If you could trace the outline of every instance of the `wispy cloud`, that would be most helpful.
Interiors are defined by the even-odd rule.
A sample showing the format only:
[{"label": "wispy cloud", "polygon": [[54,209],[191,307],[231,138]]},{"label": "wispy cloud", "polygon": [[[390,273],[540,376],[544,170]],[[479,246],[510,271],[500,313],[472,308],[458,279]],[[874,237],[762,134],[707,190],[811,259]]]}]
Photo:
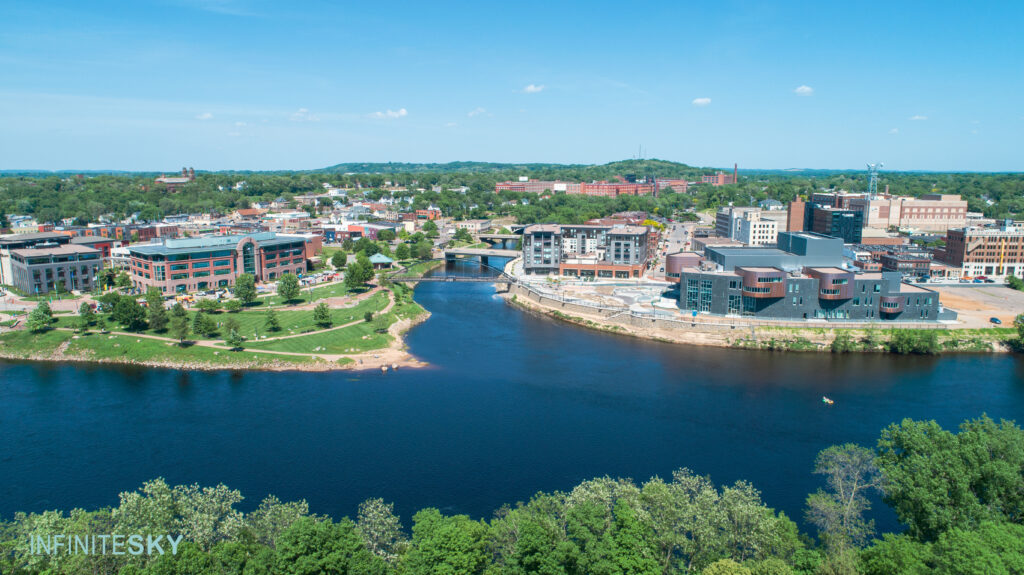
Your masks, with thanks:
[{"label": "wispy cloud", "polygon": [[247,123],[245,122],[239,121],[234,123],[234,125],[237,127],[243,127],[247,126]]},{"label": "wispy cloud", "polygon": [[699,97],[692,100],[691,104],[695,106],[702,107],[710,105],[712,99],[708,97]]},{"label": "wispy cloud", "polygon": [[888,131],[888,134],[893,135],[895,135],[899,133],[899,129],[897,128],[893,128]]},{"label": "wispy cloud", "polygon": [[538,93],[544,90],[546,86],[542,85],[529,84],[523,88],[522,92],[529,94],[534,93]]},{"label": "wispy cloud", "polygon": [[449,122],[445,124],[445,126],[451,128],[456,127],[459,125],[455,122]]},{"label": "wispy cloud", "polygon": [[404,117],[408,115],[406,108],[401,108],[396,111],[389,109],[383,112],[378,111],[371,114],[370,113],[370,117],[377,119],[396,119]]},{"label": "wispy cloud", "polygon": [[793,92],[798,95],[803,96],[808,96],[812,95],[814,91],[812,87],[805,85],[801,85],[794,89]]},{"label": "wispy cloud", "polygon": [[928,119],[928,117],[923,115],[914,115],[909,118],[909,120],[914,121],[923,121]]},{"label": "wispy cloud", "polygon": [[296,122],[316,122],[321,119],[316,115],[311,113],[308,109],[304,108],[300,108],[290,116],[290,120]]},{"label": "wispy cloud", "polygon": [[205,112],[194,116],[198,120],[209,120],[214,118],[213,114],[209,112]]},{"label": "wispy cloud", "polygon": [[485,109],[481,107],[477,107],[469,112],[467,114],[468,117],[472,117],[486,113],[486,109]]}]

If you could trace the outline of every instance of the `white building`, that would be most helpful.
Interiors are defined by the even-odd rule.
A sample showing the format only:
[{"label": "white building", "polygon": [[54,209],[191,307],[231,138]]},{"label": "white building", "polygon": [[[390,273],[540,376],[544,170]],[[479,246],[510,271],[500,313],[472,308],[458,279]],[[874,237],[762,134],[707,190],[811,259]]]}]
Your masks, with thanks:
[{"label": "white building", "polygon": [[778,225],[776,221],[767,219],[762,219],[759,211],[744,212],[738,223],[738,228],[735,239],[747,245],[754,246],[760,246],[773,245],[777,244]]}]

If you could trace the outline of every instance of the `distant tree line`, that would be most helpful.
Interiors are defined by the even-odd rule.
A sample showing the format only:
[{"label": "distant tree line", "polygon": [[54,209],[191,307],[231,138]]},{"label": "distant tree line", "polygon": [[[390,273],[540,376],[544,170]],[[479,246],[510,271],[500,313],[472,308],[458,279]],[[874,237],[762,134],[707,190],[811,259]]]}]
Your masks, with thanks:
[{"label": "distant tree line", "polygon": [[[1019,574],[1024,568],[1024,432],[1012,422],[997,423],[985,416],[962,423],[958,433],[945,430],[933,421],[904,420],[883,430],[874,451],[852,444],[829,447],[817,456],[813,470],[824,478],[822,488],[807,497],[806,520],[817,529],[817,538],[800,533],[792,519],[766,506],[756,488],[744,480],[723,487],[684,468],[667,480],[655,477],[639,485],[628,479],[599,478],[581,483],[568,492],[538,493],[526,502],[503,506],[487,521],[428,508],[413,514],[411,532],[404,529],[392,506],[377,498],[360,504],[355,520],[311,514],[305,501],[283,502],[272,496],[247,514],[236,509],[243,495],[227,487],[171,486],[161,479],[147,482],[137,491],[122,493],[116,508],[20,513],[0,525],[0,571],[6,574],[290,574],[349,573],[390,574],[688,574],[721,575],[852,574],[877,575],[906,574]],[[182,534],[177,555],[49,555],[28,553],[29,535],[65,534]],[[877,537],[868,513],[878,496],[896,513],[904,530]]]}]

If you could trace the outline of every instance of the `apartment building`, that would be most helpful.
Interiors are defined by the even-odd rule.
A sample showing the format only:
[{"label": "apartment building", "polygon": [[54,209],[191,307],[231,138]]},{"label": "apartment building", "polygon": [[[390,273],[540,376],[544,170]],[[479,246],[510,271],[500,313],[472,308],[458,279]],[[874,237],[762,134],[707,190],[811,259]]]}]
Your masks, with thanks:
[{"label": "apartment building", "polygon": [[628,225],[621,226],[540,224],[524,228],[522,244],[524,272],[528,274],[555,274],[566,277],[597,278],[640,278],[651,254],[650,235],[647,227]]},{"label": "apartment building", "polygon": [[946,247],[937,253],[938,259],[951,266],[960,268],[962,277],[972,277],[983,276],[995,278],[1004,278],[1010,275],[1024,278],[1024,224],[1007,219],[1000,226],[992,228],[970,227],[948,230],[946,237]]},{"label": "apartment building", "polygon": [[862,273],[841,267],[843,245],[840,239],[804,232],[779,233],[779,248],[729,247],[708,248],[705,253],[704,268],[690,267],[679,270],[679,308],[695,312],[722,315],[742,315],[765,319],[786,320],[931,321],[954,319],[956,313],[942,308],[937,292],[903,283],[898,272]]},{"label": "apartment building", "polygon": [[11,284],[25,294],[33,295],[44,294],[56,291],[91,291],[95,286],[95,278],[102,267],[103,257],[100,251],[86,246],[69,244],[56,246],[50,244],[45,246],[15,249],[10,250]]},{"label": "apartment building", "polygon": [[156,287],[166,294],[186,292],[232,286],[239,275],[246,273],[254,275],[258,281],[272,281],[286,274],[303,274],[307,268],[307,262],[320,247],[320,236],[297,236],[279,235],[272,231],[253,234],[230,236],[213,236],[185,239],[169,239],[162,242],[129,246],[129,272],[134,286],[141,290]]},{"label": "apartment building", "polygon": [[777,241],[778,225],[777,221],[761,217],[761,211],[751,211],[743,214],[743,217],[739,219],[739,224],[735,239],[745,245],[756,246],[774,245]]}]

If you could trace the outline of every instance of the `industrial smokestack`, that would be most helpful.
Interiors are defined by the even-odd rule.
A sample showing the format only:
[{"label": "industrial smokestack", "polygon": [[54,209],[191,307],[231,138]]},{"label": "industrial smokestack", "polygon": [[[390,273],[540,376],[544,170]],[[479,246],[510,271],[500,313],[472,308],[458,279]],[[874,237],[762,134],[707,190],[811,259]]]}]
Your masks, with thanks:
[{"label": "industrial smokestack", "polygon": [[734,184],[738,183],[738,163],[734,163]]}]

